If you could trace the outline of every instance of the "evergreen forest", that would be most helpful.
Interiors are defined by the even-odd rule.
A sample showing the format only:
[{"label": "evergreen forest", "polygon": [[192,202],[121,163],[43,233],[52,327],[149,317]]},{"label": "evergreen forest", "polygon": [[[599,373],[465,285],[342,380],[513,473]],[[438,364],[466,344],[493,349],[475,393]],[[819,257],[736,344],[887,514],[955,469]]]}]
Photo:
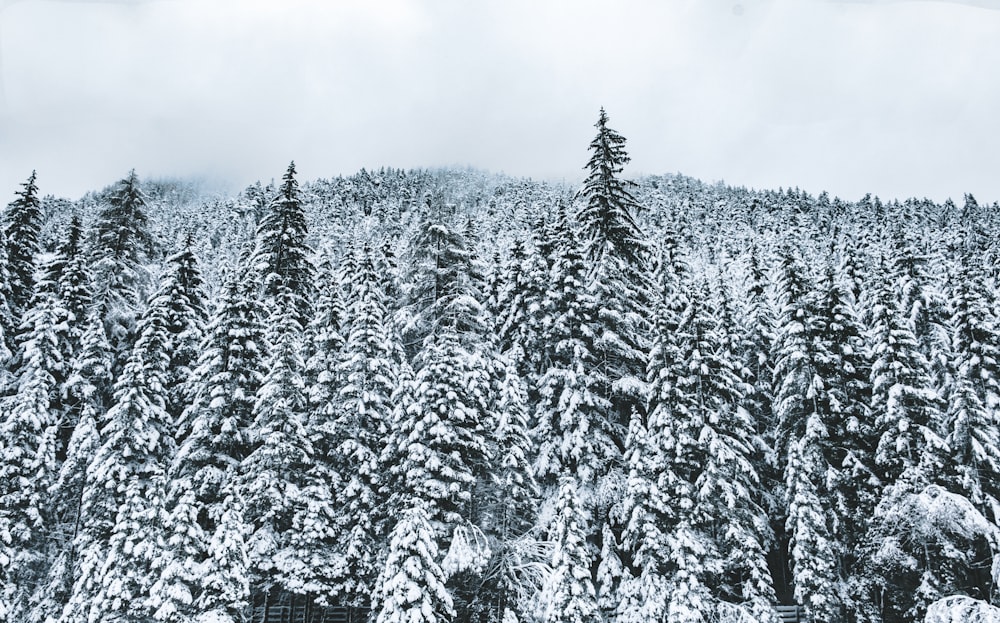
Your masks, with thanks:
[{"label": "evergreen forest", "polygon": [[300,182],[293,162],[277,180],[225,196],[185,180],[125,178],[73,201],[43,194],[44,172],[5,192],[0,247],[0,620],[12,623],[246,623],[269,620],[267,601],[295,595],[316,614],[339,605],[371,623],[779,623],[779,606],[797,606],[816,623],[1000,622],[1000,454],[1000,205],[914,199],[849,201],[797,189],[757,190],[669,175],[625,179],[626,145],[601,110],[590,146],[579,146],[584,182],[579,187],[461,169],[361,171],[351,176]]}]

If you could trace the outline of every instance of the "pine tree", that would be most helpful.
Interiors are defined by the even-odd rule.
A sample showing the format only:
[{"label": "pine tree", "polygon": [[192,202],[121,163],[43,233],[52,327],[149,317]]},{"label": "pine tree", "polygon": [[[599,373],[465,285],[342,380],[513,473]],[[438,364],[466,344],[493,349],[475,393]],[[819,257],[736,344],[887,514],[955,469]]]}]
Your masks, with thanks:
[{"label": "pine tree", "polygon": [[[816,373],[822,384],[820,399],[827,435],[823,445],[825,460],[830,467],[826,476],[830,510],[834,517],[833,536],[836,544],[840,573],[849,583],[854,575],[858,542],[874,507],[877,487],[873,472],[876,443],[867,406],[871,402],[870,367],[862,334],[846,292],[842,289],[832,264],[828,264],[825,274],[819,285],[821,297],[816,309]],[[853,605],[844,605],[849,610],[855,610]]]},{"label": "pine tree", "polygon": [[437,535],[444,544],[455,526],[463,525],[471,519],[472,492],[478,477],[485,471],[490,450],[486,440],[486,431],[493,429],[493,418],[487,404],[489,378],[484,374],[486,365],[479,355],[465,350],[454,333],[430,337],[417,357],[415,377],[409,382],[405,399],[398,403],[393,417],[392,434],[385,452],[391,475],[402,480],[403,498],[420,500]]},{"label": "pine tree", "polygon": [[979,271],[972,266],[970,257],[962,256],[951,289],[951,369],[947,416],[948,444],[953,453],[959,485],[964,493],[979,507],[994,517],[1000,517],[1000,422],[997,415],[1000,410],[1000,343],[996,336],[1000,326],[981,294],[986,288]]},{"label": "pine tree", "polygon": [[267,365],[267,373],[257,394],[250,437],[253,449],[242,463],[239,480],[239,490],[245,502],[245,515],[251,530],[248,545],[256,590],[265,590],[277,585],[294,593],[317,595],[328,593],[324,576],[329,575],[329,561],[315,558],[324,554],[309,547],[310,543],[321,546],[329,542],[329,523],[332,519],[331,496],[338,483],[317,481],[313,468],[315,460],[312,440],[307,425],[307,402],[303,377],[304,363],[301,358],[300,298],[286,287],[281,287],[274,303],[268,340],[272,348]]},{"label": "pine tree", "polygon": [[550,539],[554,546],[551,564],[551,575],[546,580],[539,598],[539,619],[544,623],[596,623],[603,620],[598,607],[596,591],[591,576],[592,555],[589,549],[586,536],[589,532],[587,515],[580,501],[574,478],[568,476],[560,479],[559,491]]},{"label": "pine tree", "polygon": [[55,376],[62,376],[63,366],[57,335],[60,318],[54,299],[49,296],[38,297],[25,319],[17,393],[4,405],[0,427],[0,523],[0,569],[4,582],[0,597],[7,605],[1,609],[10,612],[23,612],[49,552],[49,535],[54,527],[48,502],[48,489],[55,482],[58,471],[57,453],[59,415],[54,407],[60,390]]},{"label": "pine tree", "polygon": [[101,445],[94,405],[88,402],[80,405],[74,428],[67,444],[66,457],[62,464],[56,481],[50,490],[52,500],[50,504],[53,521],[57,531],[70,542],[60,544],[60,550],[55,555],[45,582],[40,585],[33,600],[35,604],[29,616],[30,620],[47,621],[60,619],[64,605],[70,601],[79,561],[76,538],[83,529],[81,511],[81,500],[85,490],[88,467]]},{"label": "pine tree", "polygon": [[767,565],[766,551],[771,535],[768,518],[760,503],[764,495],[756,462],[756,446],[761,443],[755,429],[755,423],[745,406],[752,387],[744,381],[736,350],[740,346],[727,292],[723,289],[711,298],[706,285],[702,297],[702,305],[708,304],[718,312],[712,315],[706,306],[700,311],[708,317],[701,370],[700,392],[709,411],[698,441],[706,447],[707,459],[695,485],[699,493],[698,503],[709,522],[708,531],[721,555],[721,573],[718,580],[713,581],[715,596],[725,603],[737,603],[758,622],[775,620],[775,592]]},{"label": "pine tree", "polygon": [[491,384],[480,294],[481,274],[464,236],[432,210],[423,216],[412,242],[413,271],[409,275],[408,315],[411,339],[419,337],[421,345],[414,358],[414,378],[403,382],[384,456],[391,474],[405,488],[389,492],[390,508],[406,508],[416,503],[422,504],[447,558],[441,563],[448,576],[456,609],[463,618],[471,616],[488,553],[482,546],[481,529],[475,525],[475,486],[489,478],[493,453],[488,432],[496,427],[490,401]]},{"label": "pine tree", "polygon": [[783,253],[781,271],[781,309],[778,324],[774,378],[776,385],[774,407],[779,429],[778,450],[783,470],[787,511],[785,529],[789,538],[789,549],[795,598],[804,605],[811,616],[834,622],[842,619],[839,569],[836,565],[836,544],[833,531],[833,518],[826,486],[831,467],[824,452],[829,434],[827,423],[830,403],[823,380],[817,368],[829,355],[821,350],[822,343],[814,339],[818,326],[811,285],[800,261],[787,248]]},{"label": "pine tree", "polygon": [[871,384],[872,390],[871,405],[877,442],[874,458],[877,477],[888,486],[898,481],[906,470],[920,464],[927,450],[926,444],[937,436],[942,423],[941,401],[934,389],[927,361],[920,349],[916,338],[897,306],[898,297],[887,279],[882,281],[875,295],[869,341],[872,351]]},{"label": "pine tree", "polygon": [[84,233],[82,225],[78,217],[74,214],[56,256],[42,266],[42,278],[38,287],[49,291],[58,298],[60,307],[67,312],[66,342],[65,346],[67,363],[79,352],[82,338],[93,301],[91,273],[86,255],[82,246]]},{"label": "pine tree", "polygon": [[629,159],[624,149],[625,138],[607,126],[607,115],[602,108],[596,126],[598,132],[590,145],[591,156],[586,166],[588,174],[580,194],[586,203],[577,214],[588,262],[585,287],[597,306],[586,330],[590,336],[594,360],[591,367],[594,394],[607,405],[597,417],[606,421],[599,426],[609,432],[614,449],[614,458],[603,465],[610,472],[605,484],[620,489],[606,493],[610,502],[594,508],[600,532],[601,553],[598,568],[598,592],[606,610],[613,607],[616,578],[619,574],[615,540],[621,529],[617,518],[620,514],[614,507],[620,498],[622,451],[630,419],[641,415],[645,408],[646,389],[644,372],[649,343],[647,314],[650,307],[649,258],[648,243],[634,220],[641,207],[618,176]]},{"label": "pine tree", "polygon": [[480,339],[483,334],[481,296],[482,276],[477,269],[473,251],[465,237],[449,220],[453,216],[454,206],[441,204],[428,196],[410,244],[410,271],[405,277],[404,293],[407,301],[402,333],[408,349],[414,351],[427,337],[448,332],[471,345]]},{"label": "pine tree", "polygon": [[111,190],[97,217],[91,245],[92,249],[93,267],[96,284],[95,299],[105,314],[130,312],[142,300],[148,277],[141,265],[152,251],[153,242],[148,230],[149,218],[146,212],[147,198],[140,185],[134,169]]},{"label": "pine tree", "polygon": [[152,306],[147,309],[139,324],[139,337],[116,388],[115,403],[108,412],[101,433],[102,444],[89,467],[81,504],[81,531],[77,534],[76,547],[80,557],[80,566],[63,620],[74,622],[119,620],[129,618],[150,619],[156,609],[149,596],[164,561],[163,513],[167,470],[174,453],[173,430],[165,408],[164,383],[168,358],[165,349],[168,339],[164,307]]},{"label": "pine tree", "polygon": [[384,453],[393,473],[402,476],[406,491],[394,493],[397,508],[408,508],[410,499],[421,500],[444,548],[453,529],[466,526],[472,519],[472,491],[477,481],[487,478],[490,453],[487,432],[493,429],[495,420],[488,401],[491,382],[486,358],[481,290],[482,276],[466,238],[447,220],[452,207],[441,205],[428,198],[410,243],[411,270],[407,276],[406,339],[420,341],[413,360],[415,377],[405,383],[393,415],[393,431]]},{"label": "pine tree", "polygon": [[315,288],[313,281],[314,269],[309,260],[310,250],[306,242],[307,230],[305,211],[298,183],[295,177],[295,165],[292,161],[283,177],[281,186],[268,204],[266,211],[258,224],[252,267],[260,276],[263,296],[268,300],[275,300],[282,288],[286,289],[294,299],[295,318],[301,328],[305,328],[312,316],[312,301]]},{"label": "pine tree", "polygon": [[[663,469],[664,461],[661,450],[662,435],[651,435],[642,418],[632,418],[626,442],[625,458],[628,470],[625,492],[621,505],[624,527],[621,541],[626,571],[623,575],[617,594],[616,620],[622,623],[641,623],[652,620],[662,620],[666,614],[667,596],[667,584],[664,580],[664,555],[667,551],[667,531],[671,515],[672,502],[666,489],[659,486],[659,476]],[[659,344],[655,341],[651,356],[656,358]],[[656,410],[649,414],[656,426]]]},{"label": "pine tree", "polygon": [[932,555],[926,543],[912,543],[903,526],[888,519],[906,512],[914,496],[918,496],[942,477],[948,453],[946,442],[939,435],[943,422],[942,403],[933,386],[928,364],[910,327],[898,306],[900,299],[886,272],[873,297],[874,306],[869,340],[872,352],[871,383],[875,434],[878,441],[874,458],[875,472],[882,484],[872,518],[859,535],[861,570],[853,585],[860,620],[883,620],[887,622],[904,620],[913,607],[923,573],[930,570],[925,564],[937,556],[937,551]]},{"label": "pine tree", "polygon": [[191,248],[192,241],[189,235],[183,249],[166,259],[166,271],[152,297],[150,306],[163,306],[167,324],[168,341],[166,349],[169,360],[164,385],[167,413],[178,426],[182,436],[187,433],[187,423],[180,422],[183,409],[191,402],[191,389],[188,385],[193,369],[197,364],[199,351],[207,318],[203,295],[203,282],[196,258]]},{"label": "pine tree", "polygon": [[342,259],[343,271],[337,271],[331,266],[328,257],[321,262],[317,270],[318,291],[313,317],[306,329],[305,359],[310,404],[319,405],[329,405],[335,400],[337,389],[335,371],[345,340],[344,332],[349,328],[344,292],[350,290],[350,283],[356,278],[356,270],[345,266],[353,253],[349,253]]},{"label": "pine tree", "polygon": [[902,231],[896,231],[892,233],[889,255],[888,277],[893,283],[903,317],[916,339],[924,356],[931,366],[932,377],[939,386],[946,373],[949,337],[947,327],[948,313],[944,299],[934,286],[931,271],[932,257],[922,250],[912,235]]},{"label": "pine tree", "polygon": [[456,615],[449,592],[446,588],[444,574],[438,563],[439,552],[434,531],[423,508],[418,504],[402,514],[390,537],[386,561],[377,582],[373,597],[373,609],[376,623],[437,623],[454,619]]},{"label": "pine tree", "polygon": [[360,254],[349,298],[348,316],[352,319],[349,333],[333,374],[334,384],[339,390],[329,403],[316,405],[321,411],[313,413],[328,452],[325,456],[332,473],[343,475],[344,484],[337,493],[337,508],[342,509],[337,521],[338,541],[337,549],[344,561],[343,590],[337,592],[346,603],[364,604],[371,593],[378,571],[380,541],[387,533],[391,516],[386,513],[384,464],[381,457],[385,435],[390,429],[392,414],[392,397],[397,385],[397,374],[402,348],[391,333],[385,299],[376,265],[376,252],[366,244]]},{"label": "pine tree", "polygon": [[12,351],[16,349],[15,339],[17,324],[10,305],[11,295],[11,276],[8,270],[6,255],[7,242],[4,233],[0,229],[0,362],[4,362],[5,365],[0,366],[0,387],[8,388],[11,383],[7,373],[6,364],[12,356]]},{"label": "pine tree", "polygon": [[629,417],[644,408],[644,372],[647,332],[645,313],[648,307],[650,285],[647,280],[648,246],[634,219],[641,207],[618,176],[629,159],[624,149],[625,139],[607,125],[608,118],[602,107],[597,125],[598,133],[589,146],[592,154],[586,168],[589,172],[581,192],[586,202],[578,216],[589,262],[587,288],[600,306],[591,326],[598,360],[607,379],[601,381],[599,392],[602,398],[611,402],[614,408],[605,415],[620,431],[616,441],[621,448]]},{"label": "pine tree", "polygon": [[607,257],[619,258],[629,265],[636,267],[642,266],[646,259],[642,254],[647,244],[634,219],[641,207],[628,190],[627,184],[617,177],[630,159],[625,150],[625,138],[607,126],[608,116],[602,107],[596,127],[599,131],[588,147],[592,154],[586,166],[588,173],[582,192],[588,202],[578,217],[588,235],[589,260],[596,263]]},{"label": "pine tree", "polygon": [[499,617],[514,615],[521,621],[533,610],[533,590],[538,578],[534,571],[545,561],[537,554],[542,549],[535,527],[540,494],[531,463],[534,449],[530,434],[526,388],[513,360],[502,354],[494,354],[489,362],[491,380],[490,401],[494,408],[496,426],[489,439],[493,454],[489,478],[478,482],[475,497],[478,501],[475,521],[486,537],[491,555],[483,573],[484,580],[473,598],[473,609],[495,612]]},{"label": "pine tree", "polygon": [[535,380],[541,372],[543,355],[546,345],[542,339],[543,307],[548,281],[546,261],[535,248],[520,240],[516,240],[506,261],[497,270],[497,289],[492,308],[498,350],[515,358],[519,373],[523,378]]},{"label": "pine tree", "polygon": [[3,224],[7,248],[7,271],[10,276],[10,298],[8,302],[15,318],[19,319],[26,309],[34,291],[34,277],[36,258],[40,250],[40,233],[42,225],[41,201],[38,197],[38,189],[36,183],[36,174],[33,170],[27,181],[22,184],[23,190],[16,192],[17,198],[8,205],[3,220]]},{"label": "pine tree", "polygon": [[96,311],[91,313],[84,320],[79,349],[72,363],[72,371],[66,383],[65,391],[69,402],[74,410],[79,410],[85,405],[91,405],[98,420],[102,417],[113,401],[114,388],[113,369],[113,353],[105,333],[103,321]]},{"label": "pine tree", "polygon": [[551,276],[552,285],[545,303],[548,317],[545,340],[552,351],[546,363],[547,368],[539,382],[540,399],[536,416],[537,425],[534,434],[539,444],[536,472],[541,481],[550,485],[563,473],[577,473],[581,482],[593,482],[607,475],[612,464],[619,459],[618,432],[607,416],[611,406],[607,398],[600,393],[600,386],[604,379],[598,371],[599,361],[592,324],[597,314],[598,303],[585,288],[586,268],[584,258],[575,244],[576,239],[573,230],[569,228],[565,247],[556,259]]},{"label": "pine tree", "polygon": [[[721,486],[709,471],[712,467],[710,450],[701,440],[715,432],[709,425],[709,415],[717,417],[721,401],[731,401],[734,396],[717,396],[710,383],[729,380],[723,375],[732,373],[711,360],[713,347],[709,342],[712,330],[707,315],[703,313],[704,292],[696,287],[671,334],[659,336],[649,374],[654,391],[646,434],[647,450],[641,450],[652,469],[646,478],[677,506],[663,519],[662,550],[651,556],[655,572],[666,581],[665,616],[670,621],[701,621],[713,608],[713,598],[708,588],[708,577],[722,572],[720,553],[707,530],[709,517],[718,517],[719,507],[708,509],[701,496]],[[656,508],[664,503],[653,498]]]},{"label": "pine tree", "polygon": [[169,473],[170,483],[167,500],[170,557],[154,590],[158,602],[157,615],[162,621],[183,620],[198,613],[220,612],[239,622],[249,597],[249,565],[245,543],[249,535],[243,520],[243,500],[236,486],[241,463],[250,453],[249,428],[252,421],[256,394],[262,383],[266,351],[260,306],[239,282],[239,275],[233,274],[228,279],[222,299],[207,330],[201,349],[202,354],[191,383],[193,400],[183,416],[191,431],[178,450]]},{"label": "pine tree", "polygon": [[90,271],[87,258],[83,248],[84,232],[79,216],[73,214],[63,242],[59,248],[56,259],[48,264],[47,278],[57,284],[63,307],[71,314],[71,331],[74,335],[74,353],[78,347],[83,325],[86,321],[93,299]]}]

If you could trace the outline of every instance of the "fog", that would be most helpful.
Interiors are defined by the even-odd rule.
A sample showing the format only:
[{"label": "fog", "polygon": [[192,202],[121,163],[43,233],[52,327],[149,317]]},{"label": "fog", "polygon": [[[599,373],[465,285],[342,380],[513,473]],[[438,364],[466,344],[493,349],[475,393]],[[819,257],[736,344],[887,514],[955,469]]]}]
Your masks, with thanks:
[{"label": "fog", "polygon": [[279,176],[294,158],[303,179],[353,173],[360,168],[468,165],[521,176],[579,181],[599,108],[604,105],[633,158],[628,175],[674,172],[751,187],[795,186],[855,200],[870,191],[885,198],[917,196],[941,200],[972,191],[981,202],[1000,200],[1000,87],[995,78],[1000,48],[1000,2],[875,0],[625,0],[620,2],[511,0],[199,0],[105,1],[0,0],[0,204],[36,168],[41,192],[72,197],[113,182],[135,167],[141,177],[190,176],[226,181],[233,188]]}]

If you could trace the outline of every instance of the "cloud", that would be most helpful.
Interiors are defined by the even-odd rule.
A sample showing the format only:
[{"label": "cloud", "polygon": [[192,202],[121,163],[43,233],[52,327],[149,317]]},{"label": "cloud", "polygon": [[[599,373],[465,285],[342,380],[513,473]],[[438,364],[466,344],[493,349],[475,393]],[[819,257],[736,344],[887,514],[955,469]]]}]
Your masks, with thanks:
[{"label": "cloud", "polygon": [[939,199],[971,191],[982,199],[1000,199],[999,156],[985,138],[997,135],[1000,92],[986,75],[1000,60],[1000,13],[948,2],[839,2],[823,0],[746,0],[731,2],[626,0],[612,4],[588,0],[466,2],[459,0],[283,0],[166,0],[120,4],[23,0],[0,9],[0,52],[7,104],[0,111],[0,201],[35,167],[43,190],[72,196],[113,181],[134,166],[141,175],[209,175],[229,178],[239,185],[278,176],[294,157],[304,178],[350,173],[361,167],[467,165],[538,177],[579,179],[598,106],[606,106],[615,127],[628,137],[633,173],[674,171],[756,187],[796,185],[855,198],[869,191],[886,196],[926,195]]}]

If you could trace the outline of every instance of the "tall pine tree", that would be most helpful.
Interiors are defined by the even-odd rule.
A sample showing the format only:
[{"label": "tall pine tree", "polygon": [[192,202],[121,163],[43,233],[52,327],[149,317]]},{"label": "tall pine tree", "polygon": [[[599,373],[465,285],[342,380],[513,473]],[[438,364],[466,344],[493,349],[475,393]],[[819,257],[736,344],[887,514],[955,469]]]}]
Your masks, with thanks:
[{"label": "tall pine tree", "polygon": [[36,257],[40,250],[40,233],[42,225],[41,201],[38,196],[38,188],[36,184],[36,174],[33,170],[27,181],[22,184],[23,189],[16,193],[16,199],[8,204],[3,220],[3,224],[7,248],[7,270],[10,276],[10,297],[8,301],[15,318],[19,319],[26,309],[34,291],[34,274],[36,266]]}]

